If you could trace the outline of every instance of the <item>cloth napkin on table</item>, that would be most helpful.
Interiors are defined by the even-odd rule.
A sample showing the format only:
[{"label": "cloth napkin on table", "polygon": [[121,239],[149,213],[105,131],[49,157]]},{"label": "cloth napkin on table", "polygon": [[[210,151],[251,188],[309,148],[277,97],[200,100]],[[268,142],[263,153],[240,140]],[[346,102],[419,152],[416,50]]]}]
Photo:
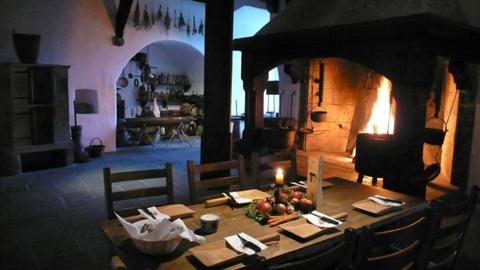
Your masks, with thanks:
[{"label": "cloth napkin on table", "polygon": [[173,222],[169,221],[169,217],[161,213],[154,206],[147,209],[156,217],[154,218],[143,211],[144,210],[138,209],[141,215],[148,219],[138,221],[133,223],[128,222],[116,213],[114,214],[131,237],[139,240],[148,241],[167,241],[179,236],[191,242],[193,241],[201,243],[206,242],[206,239],[202,236],[196,234],[186,226],[181,219],[177,219]]},{"label": "cloth napkin on table", "polygon": [[254,200],[250,199],[242,198],[239,194],[238,192],[229,192],[230,196],[234,199],[237,204],[245,204],[250,203]]},{"label": "cloth napkin on table", "polygon": [[[251,255],[255,254],[255,251],[250,248],[246,247],[245,246],[242,242],[242,241],[237,235],[233,235],[231,236],[225,237],[225,239],[229,244],[232,248],[238,252],[248,254],[246,255]],[[266,245],[254,238],[243,232],[239,234],[245,239],[253,243],[258,246],[261,250],[265,250],[267,247]]]},{"label": "cloth napkin on table", "polygon": [[[317,211],[312,211],[312,213],[303,215],[304,218],[314,225],[321,228],[332,228],[338,226],[342,224],[342,222],[329,216],[324,214]],[[324,216],[330,219],[334,220],[338,222],[338,225],[336,225],[320,219],[320,216]]]},{"label": "cloth napkin on table", "polygon": [[403,202],[399,203],[386,201],[382,200],[383,199],[391,200],[393,199],[388,197],[377,195],[372,196],[368,197],[368,199],[378,204],[386,206],[390,206],[397,207],[401,206],[405,204],[405,202]]}]

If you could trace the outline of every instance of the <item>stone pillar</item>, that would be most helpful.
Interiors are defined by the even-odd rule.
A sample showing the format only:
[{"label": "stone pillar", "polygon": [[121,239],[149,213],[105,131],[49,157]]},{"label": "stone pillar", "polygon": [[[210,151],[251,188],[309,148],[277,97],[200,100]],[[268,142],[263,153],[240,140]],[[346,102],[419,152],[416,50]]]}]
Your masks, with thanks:
[{"label": "stone pillar", "polygon": [[453,74],[456,86],[459,91],[458,116],[455,131],[455,141],[452,168],[451,183],[462,188],[467,188],[468,184],[470,161],[474,129],[475,119],[475,105],[478,84],[477,69],[472,64],[469,68],[464,62],[451,61],[449,64],[449,71]]},{"label": "stone pillar", "polygon": [[229,160],[231,156],[230,115],[231,99],[231,81],[232,59],[233,19],[234,0],[208,0],[205,5],[206,14],[205,17],[205,52],[204,91],[204,131],[202,135],[201,146],[201,163],[205,163]]}]

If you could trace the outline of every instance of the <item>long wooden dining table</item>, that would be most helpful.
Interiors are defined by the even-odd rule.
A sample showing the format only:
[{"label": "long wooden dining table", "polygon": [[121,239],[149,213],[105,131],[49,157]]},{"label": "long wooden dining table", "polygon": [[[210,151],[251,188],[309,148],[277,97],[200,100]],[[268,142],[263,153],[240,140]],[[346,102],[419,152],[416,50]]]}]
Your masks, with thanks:
[{"label": "long wooden dining table", "polygon": [[[358,228],[368,225],[374,228],[387,224],[413,211],[427,207],[430,203],[418,198],[377,187],[365,185],[338,178],[327,179],[334,185],[323,190],[323,204],[316,210],[328,215],[333,215],[343,212],[348,213],[348,219],[335,229],[327,232],[311,239],[303,240],[293,237],[287,233],[281,232],[281,228],[262,225],[251,219],[246,217],[244,213],[244,207],[234,208],[228,205],[223,205],[205,208],[203,203],[189,206],[196,213],[192,216],[184,219],[185,224],[192,230],[199,230],[200,226],[199,216],[206,213],[213,213],[220,216],[220,224],[217,232],[209,235],[204,235],[208,242],[218,241],[227,236],[244,232],[254,237],[258,237],[280,231],[280,241],[257,254],[266,258],[268,262],[274,264],[284,262],[297,257],[315,253],[343,240],[344,230],[349,227]],[[112,244],[114,250],[130,269],[202,269],[206,268],[191,255],[188,249],[197,245],[184,240],[172,254],[155,256],[142,254],[134,246],[127,233],[117,220],[109,220],[101,223],[101,228]],[[353,209],[352,204],[377,194],[401,200],[406,203],[397,211],[379,216],[375,216]],[[250,263],[249,258],[225,266],[225,269],[241,269]]]}]

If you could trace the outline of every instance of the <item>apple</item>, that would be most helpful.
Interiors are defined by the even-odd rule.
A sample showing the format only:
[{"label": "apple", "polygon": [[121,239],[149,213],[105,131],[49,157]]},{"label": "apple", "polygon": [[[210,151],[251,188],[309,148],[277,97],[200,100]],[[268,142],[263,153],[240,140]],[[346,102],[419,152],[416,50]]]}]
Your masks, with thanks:
[{"label": "apple", "polygon": [[304,198],[302,198],[299,202],[300,205],[304,207],[309,208],[313,206],[313,202],[311,200]]},{"label": "apple", "polygon": [[279,200],[281,202],[287,202],[288,200],[288,195],[284,193],[280,193]]},{"label": "apple", "polygon": [[288,214],[289,214],[293,213],[295,209],[292,205],[288,205],[286,209],[287,213]]},{"label": "apple", "polygon": [[292,192],[289,196],[290,201],[291,200],[295,198],[299,200],[302,199],[303,195],[302,193],[298,191],[296,191]]},{"label": "apple", "polygon": [[266,198],[262,198],[264,199],[260,199],[256,200],[256,207],[258,208],[259,205],[265,203],[263,202],[267,202]]},{"label": "apple", "polygon": [[269,202],[265,201],[264,202],[258,203],[257,204],[257,209],[258,209],[260,213],[266,214],[270,214],[271,213],[273,209],[271,204]]},{"label": "apple", "polygon": [[275,212],[280,215],[282,215],[286,213],[287,211],[287,207],[282,203],[277,203],[279,204],[275,205]]},{"label": "apple", "polygon": [[293,200],[292,198],[290,202],[295,205],[296,204],[300,203],[299,202],[299,199],[295,198],[293,198]]}]

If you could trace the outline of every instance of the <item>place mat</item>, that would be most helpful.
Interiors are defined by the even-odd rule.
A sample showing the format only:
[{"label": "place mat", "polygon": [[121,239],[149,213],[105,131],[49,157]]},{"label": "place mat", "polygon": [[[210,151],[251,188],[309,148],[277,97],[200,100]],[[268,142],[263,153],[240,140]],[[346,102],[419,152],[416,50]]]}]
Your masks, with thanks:
[{"label": "place mat", "polygon": [[230,262],[243,256],[246,254],[238,252],[233,249],[229,248],[228,244],[225,240],[221,240],[194,247],[189,250],[192,255],[200,262],[207,267],[211,267]]},{"label": "place mat", "polygon": [[384,205],[379,204],[374,202],[369,199],[364,199],[366,200],[359,201],[352,204],[353,208],[361,210],[375,215],[381,215],[395,211],[399,209],[399,207]]},{"label": "place mat", "polygon": [[262,199],[266,198],[270,196],[269,194],[264,192],[257,189],[252,189],[248,190],[240,191],[238,193],[240,197],[247,199],[256,200]]},{"label": "place mat", "polygon": [[[198,246],[189,249],[190,253],[199,261],[206,267],[211,267],[229,263],[242,257],[247,255],[245,253],[241,253],[236,251],[232,248],[229,245],[224,239],[217,241],[208,243]],[[268,243],[276,241],[279,241],[280,237],[279,233],[272,233],[259,237],[255,238],[263,243]]]},{"label": "place mat", "polygon": [[192,216],[196,212],[183,204],[168,204],[170,205],[157,206],[158,211],[169,216],[170,216],[171,220],[173,220],[179,218],[183,218]]},{"label": "place mat", "polygon": [[[251,189],[249,190],[239,191],[237,192],[240,197],[246,199],[257,200],[266,198],[270,196],[269,194],[264,192],[257,189]],[[229,201],[227,197],[219,197],[221,198],[216,198],[205,201],[205,207],[211,207],[220,205],[225,204]]]},{"label": "place mat", "polygon": [[278,227],[297,236],[303,239],[311,238],[312,237],[319,234],[326,229],[320,228],[312,224],[304,222],[300,222],[294,221],[296,222],[291,222],[278,225],[280,226]]},{"label": "place mat", "polygon": [[[293,190],[304,189],[306,189],[306,186],[298,182],[294,181],[289,183],[291,186],[289,187]],[[322,180],[322,189],[329,188],[333,186],[335,185],[331,182],[324,180]]]}]

